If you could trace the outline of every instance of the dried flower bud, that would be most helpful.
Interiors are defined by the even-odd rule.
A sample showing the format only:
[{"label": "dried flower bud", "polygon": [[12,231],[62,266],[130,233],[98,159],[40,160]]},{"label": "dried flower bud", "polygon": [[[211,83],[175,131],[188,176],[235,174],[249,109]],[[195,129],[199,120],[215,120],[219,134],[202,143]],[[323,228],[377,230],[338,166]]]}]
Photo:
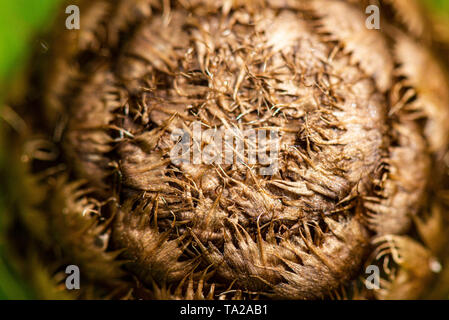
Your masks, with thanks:
[{"label": "dried flower bud", "polygon": [[[45,76],[46,88],[39,105],[49,121],[48,139],[56,128],[63,128],[61,141],[55,141],[63,156],[55,161],[66,167],[42,180],[39,187],[47,190],[42,201],[32,205],[39,208],[42,219],[48,220],[49,244],[54,260],[78,264],[92,286],[83,295],[142,298],[256,298],[309,299],[334,297],[365,298],[416,298],[428,292],[444,242],[445,203],[440,196],[446,182],[444,161],[448,143],[449,88],[445,73],[425,44],[431,45],[432,39],[423,39],[428,26],[414,1],[381,1],[382,29],[367,30],[364,1],[315,0],[311,1],[268,0],[264,1],[140,1],[122,0],[114,2],[97,0],[83,3],[83,27],[78,31],[62,31],[53,47],[53,66]],[[363,286],[365,266],[373,263],[383,267],[381,289],[370,291]],[[173,159],[173,150],[181,147],[177,131],[189,137],[180,159]],[[258,134],[265,131],[275,134],[278,140],[265,145]],[[224,132],[231,133],[231,139],[218,146],[212,140]],[[224,161],[225,150],[230,151],[232,161]],[[201,131],[199,140],[193,138],[197,129]],[[123,274],[132,273],[132,281]]]}]

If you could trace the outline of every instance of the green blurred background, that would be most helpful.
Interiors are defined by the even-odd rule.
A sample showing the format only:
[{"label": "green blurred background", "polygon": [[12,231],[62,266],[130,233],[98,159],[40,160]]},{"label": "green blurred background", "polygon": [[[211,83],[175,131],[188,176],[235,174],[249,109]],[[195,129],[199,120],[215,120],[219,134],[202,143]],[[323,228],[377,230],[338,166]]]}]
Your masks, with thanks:
[{"label": "green blurred background", "polygon": [[[37,45],[45,45],[45,43],[39,43],[38,36],[43,33],[51,24],[56,10],[63,10],[59,5],[63,0],[0,0],[0,133],[2,124],[1,118],[1,112],[3,97],[13,88],[13,84],[20,81],[20,76],[26,65],[27,58]],[[35,297],[31,290],[17,277],[4,255],[4,229],[6,217],[2,209],[6,201],[5,194],[0,193],[0,299],[27,299]],[[422,0],[428,5],[438,18],[445,19],[449,22],[449,0]],[[5,160],[5,150],[3,150],[0,135],[0,168],[4,168]],[[6,182],[0,181],[0,185]]]},{"label": "green blurred background", "polygon": [[[13,84],[20,81],[20,77],[26,65],[27,58],[33,49],[36,48],[36,37],[47,29],[50,25],[61,0],[0,0],[0,119],[1,115],[2,102],[5,94],[13,88]],[[5,241],[3,237],[7,216],[3,214],[4,205],[9,199],[5,198],[5,193],[0,193],[0,299],[29,299],[35,297],[31,290],[24,284],[14,272],[13,268],[4,256],[5,246]],[[0,168],[5,168],[6,159],[4,158],[7,151],[3,149],[0,135]],[[4,122],[0,120],[0,133]],[[6,181],[0,181],[0,184],[6,184]]]}]

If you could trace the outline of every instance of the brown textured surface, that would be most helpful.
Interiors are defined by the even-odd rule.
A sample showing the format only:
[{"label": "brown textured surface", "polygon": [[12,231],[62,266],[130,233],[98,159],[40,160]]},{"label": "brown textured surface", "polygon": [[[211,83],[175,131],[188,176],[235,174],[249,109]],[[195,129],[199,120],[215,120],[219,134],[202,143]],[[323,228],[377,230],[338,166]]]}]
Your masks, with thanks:
[{"label": "brown textured surface", "polygon": [[[433,277],[430,267],[440,252],[444,221],[434,219],[446,209],[437,196],[442,184],[448,133],[445,123],[449,106],[447,78],[429,51],[417,42],[425,27],[414,7],[401,2],[382,1],[382,9],[400,17],[410,9],[413,21],[384,19],[381,31],[365,29],[364,5],[345,1],[120,1],[113,3],[98,0],[81,6],[85,21],[80,32],[62,32],[62,44],[52,50],[54,64],[46,76],[47,88],[41,105],[51,127],[63,128],[62,139],[52,138],[62,152],[63,172],[43,180],[49,200],[55,191],[60,196],[44,215],[54,222],[47,228],[55,233],[56,255],[63,262],[79,264],[92,285],[85,297],[104,294],[140,298],[274,298],[307,299],[345,295],[351,298],[419,298]],[[191,130],[194,122],[201,122],[203,128],[276,129],[280,133],[279,171],[271,177],[258,174],[260,165],[247,165],[247,159],[230,164],[174,164],[169,155],[176,143],[169,136],[177,128]],[[359,277],[369,263],[384,265],[382,290],[366,291]],[[124,276],[125,269],[135,276],[131,279]],[[407,35],[404,26],[409,26],[413,36]],[[107,288],[95,294],[97,287]]]}]

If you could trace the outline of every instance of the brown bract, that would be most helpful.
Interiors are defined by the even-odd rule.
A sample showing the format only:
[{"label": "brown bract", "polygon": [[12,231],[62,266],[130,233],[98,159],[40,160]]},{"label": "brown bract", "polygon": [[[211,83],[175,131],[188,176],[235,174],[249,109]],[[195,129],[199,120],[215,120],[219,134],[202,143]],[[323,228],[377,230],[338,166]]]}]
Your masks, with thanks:
[{"label": "brown bract", "polygon": [[[441,246],[436,244],[445,230],[441,219],[435,222],[435,212],[441,215],[444,205],[436,195],[442,187],[448,132],[446,124],[449,105],[447,78],[429,50],[418,40],[426,27],[412,1],[381,2],[382,30],[368,30],[363,2],[328,0],[302,1],[125,1],[110,2],[97,0],[82,4],[83,26],[79,31],[63,31],[64,47],[55,42],[53,52],[54,66],[46,76],[46,95],[41,104],[51,124],[64,130],[60,141],[56,141],[62,151],[66,184],[81,179],[87,181],[80,192],[65,197],[66,214],[61,207],[52,206],[50,220],[65,213],[67,221],[87,218],[94,226],[88,234],[108,240],[95,262],[101,266],[115,254],[124,266],[110,265],[107,278],[89,264],[86,268],[93,286],[111,287],[113,280],[122,282],[117,294],[135,298],[256,298],[311,299],[331,297],[368,298],[419,298],[430,283]],[[275,130],[279,135],[278,170],[272,175],[260,175],[263,164],[250,163],[247,154],[242,154],[231,163],[175,163],[169,154],[179,143],[171,138],[178,128],[191,133],[198,122],[202,129]],[[64,261],[83,262],[84,256],[75,249],[78,237],[90,237],[70,231],[61,244]],[[381,289],[372,291],[365,289],[362,276],[368,263],[383,267]],[[44,180],[50,193],[66,190],[50,179]],[[56,229],[69,225],[73,231],[73,223],[57,222]],[[402,15],[407,9],[414,13],[409,20]],[[203,141],[198,147],[204,149],[209,141]],[[123,269],[134,277],[123,277]],[[245,146],[252,142],[243,138]]]}]

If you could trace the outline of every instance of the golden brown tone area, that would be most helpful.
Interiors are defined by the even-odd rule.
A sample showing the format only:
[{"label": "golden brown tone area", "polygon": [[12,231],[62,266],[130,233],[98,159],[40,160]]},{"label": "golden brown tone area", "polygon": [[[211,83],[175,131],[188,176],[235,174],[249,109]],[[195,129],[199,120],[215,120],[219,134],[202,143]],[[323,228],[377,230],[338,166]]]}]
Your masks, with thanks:
[{"label": "golden brown tone area", "polygon": [[[439,263],[444,256],[446,208],[444,196],[448,138],[449,88],[445,73],[431,52],[432,40],[425,21],[414,1],[380,1],[382,29],[370,30],[365,26],[367,2],[328,0],[300,1],[278,0],[256,1],[185,1],[127,0],[115,1],[86,1],[81,8],[85,17],[80,31],[56,31],[51,66],[37,86],[45,95],[34,102],[39,111],[22,115],[30,124],[33,134],[25,138],[23,159],[29,167],[25,185],[38,191],[29,206],[34,214],[21,217],[21,227],[31,229],[30,238],[42,256],[53,261],[55,272],[65,264],[77,264],[86,280],[79,297],[224,299],[411,298],[427,297],[436,280]],[[266,164],[252,163],[247,153],[239,154],[232,163],[176,162],[169,156],[179,142],[172,137],[179,128],[192,135],[196,123],[203,130],[274,130],[279,136],[274,174],[259,174]],[[369,291],[364,284],[365,268],[372,263],[382,268],[381,289]],[[210,143],[210,136],[195,146],[201,150]],[[30,120],[45,119],[45,129]],[[245,148],[254,143],[248,138],[242,138]],[[32,226],[39,219],[41,226]]]}]

